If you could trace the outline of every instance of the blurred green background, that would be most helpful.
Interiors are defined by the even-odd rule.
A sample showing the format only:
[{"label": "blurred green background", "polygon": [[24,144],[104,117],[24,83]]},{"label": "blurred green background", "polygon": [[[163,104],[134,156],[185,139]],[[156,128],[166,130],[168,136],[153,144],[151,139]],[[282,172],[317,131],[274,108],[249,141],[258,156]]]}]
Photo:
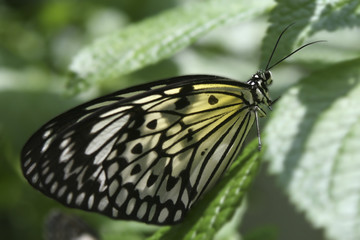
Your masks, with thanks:
[{"label": "blurred green background", "polygon": [[[64,208],[54,201],[47,198],[32,188],[22,176],[19,163],[19,155],[22,146],[34,131],[53,116],[91,97],[97,96],[99,92],[110,92],[131,85],[135,85],[135,75],[122,80],[110,88],[104,89],[100,86],[80,96],[72,94],[66,89],[67,69],[71,59],[83,45],[87,44],[95,38],[139,21],[176,5],[176,1],[141,1],[141,8],[138,1],[128,0],[124,1],[34,1],[0,1],[0,106],[1,112],[0,119],[0,225],[1,239],[42,239],[44,220],[53,208],[59,208],[72,213],[74,212]],[[83,215],[96,228],[105,227],[106,239],[124,235],[129,239],[142,239],[154,231],[154,227],[138,224],[114,221],[96,214],[88,214],[78,211],[78,214]],[[157,69],[146,71],[149,76],[142,75],[143,82],[162,77],[179,74],[176,65],[172,60],[159,64]],[[165,71],[158,71],[164,67]]]},{"label": "blurred green background", "polygon": [[[120,221],[114,221],[102,216],[64,208],[56,202],[47,198],[32,188],[22,176],[19,161],[21,147],[34,131],[51,118],[69,108],[94,97],[129,86],[162,78],[187,74],[215,74],[245,81],[259,68],[260,47],[268,25],[266,16],[236,23],[217,29],[206,35],[194,44],[170,58],[108,82],[102,82],[88,86],[82,91],[70,89],[68,68],[72,59],[82,47],[90,43],[96,38],[119,30],[189,1],[167,0],[157,0],[137,1],[132,0],[114,1],[88,1],[0,0],[0,194],[0,230],[2,239],[41,239],[43,235],[43,226],[47,215],[54,209],[60,209],[64,212],[80,216],[100,233],[103,239],[144,239],[158,228],[139,223]],[[313,228],[289,203],[282,191],[277,188],[273,177],[267,175],[264,166],[251,191],[248,199],[247,210],[238,231],[247,236],[245,239],[323,239],[323,231]],[[316,39],[326,39],[328,43],[311,47],[310,51],[305,50],[277,67],[273,72],[275,81],[272,87],[272,96],[277,97],[299,79],[310,71],[320,68],[322,64],[331,63],[354,57],[354,49],[359,50],[359,30],[341,29],[336,32],[323,32],[311,37],[306,42]],[[226,236],[230,239],[237,239],[237,236]],[[320,63],[314,67],[313,62]]]}]

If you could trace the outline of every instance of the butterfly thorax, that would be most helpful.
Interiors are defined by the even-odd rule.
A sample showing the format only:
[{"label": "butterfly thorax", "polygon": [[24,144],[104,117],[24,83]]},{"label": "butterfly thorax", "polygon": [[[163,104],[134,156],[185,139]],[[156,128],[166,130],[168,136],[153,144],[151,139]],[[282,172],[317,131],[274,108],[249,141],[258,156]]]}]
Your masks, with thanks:
[{"label": "butterfly thorax", "polygon": [[255,110],[259,112],[259,116],[264,117],[266,114],[262,107],[263,106],[271,107],[272,101],[270,98],[268,91],[268,86],[272,84],[271,72],[267,70],[264,71],[259,71],[250,78],[247,82],[251,87],[251,92],[253,101],[254,109]]}]

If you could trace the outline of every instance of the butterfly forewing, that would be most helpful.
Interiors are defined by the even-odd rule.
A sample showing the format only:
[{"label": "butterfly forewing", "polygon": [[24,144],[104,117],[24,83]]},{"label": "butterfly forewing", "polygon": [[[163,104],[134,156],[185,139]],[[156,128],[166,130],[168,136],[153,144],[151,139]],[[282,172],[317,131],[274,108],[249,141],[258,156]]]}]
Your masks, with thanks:
[{"label": "butterfly forewing", "polygon": [[135,220],[157,224],[168,224],[180,221],[189,209],[219,178],[238,154],[242,143],[255,119],[255,114],[251,107],[251,95],[248,85],[215,76],[194,75],[160,81],[120,91],[79,106],[53,119],[40,129],[26,144],[22,153],[22,165],[24,174],[30,183],[42,192],[68,206],[99,212],[114,218]]}]

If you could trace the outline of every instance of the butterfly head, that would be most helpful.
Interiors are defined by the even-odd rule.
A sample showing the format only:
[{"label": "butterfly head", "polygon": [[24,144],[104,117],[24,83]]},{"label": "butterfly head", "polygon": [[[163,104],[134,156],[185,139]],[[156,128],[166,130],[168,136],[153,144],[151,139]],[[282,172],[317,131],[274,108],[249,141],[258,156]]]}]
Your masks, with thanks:
[{"label": "butterfly head", "polygon": [[257,105],[261,105],[263,104],[267,106],[271,106],[272,102],[270,98],[268,90],[268,86],[272,84],[272,75],[270,71],[268,70],[262,70],[264,71],[259,71],[251,77],[252,78],[246,82],[251,86],[253,98],[256,104]]},{"label": "butterfly head", "polygon": [[271,85],[273,81],[271,72],[268,70],[263,70],[259,71],[251,77],[251,78],[247,83],[254,87],[260,87],[266,89],[267,89],[267,86]]}]

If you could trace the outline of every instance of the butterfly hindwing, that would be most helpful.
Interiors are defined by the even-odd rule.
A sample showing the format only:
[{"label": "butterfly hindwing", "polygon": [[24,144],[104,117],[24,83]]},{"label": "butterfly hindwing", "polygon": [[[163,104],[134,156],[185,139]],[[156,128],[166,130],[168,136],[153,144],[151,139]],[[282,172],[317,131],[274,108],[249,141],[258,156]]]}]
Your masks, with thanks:
[{"label": "butterfly hindwing", "polygon": [[255,118],[254,113],[250,108],[248,85],[219,77],[202,75],[192,75],[142,85],[117,92],[81,105],[55,118],[42,127],[26,144],[22,153],[23,171],[29,182],[42,192],[68,206],[101,213],[114,218],[128,219],[157,224],[168,224],[180,221],[199,197],[215,183],[238,154],[242,143]]}]

